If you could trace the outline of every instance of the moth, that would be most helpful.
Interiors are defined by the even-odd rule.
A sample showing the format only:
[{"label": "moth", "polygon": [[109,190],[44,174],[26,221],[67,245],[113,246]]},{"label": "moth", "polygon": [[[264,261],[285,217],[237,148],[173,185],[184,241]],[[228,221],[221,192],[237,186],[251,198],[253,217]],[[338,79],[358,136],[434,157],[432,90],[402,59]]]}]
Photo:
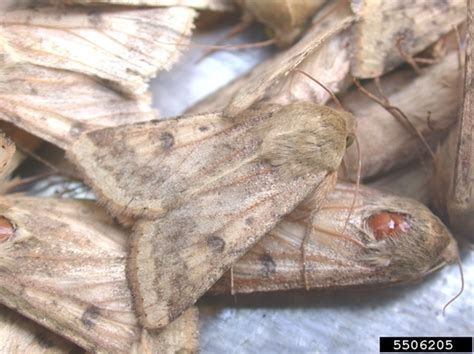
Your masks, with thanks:
[{"label": "moth", "polygon": [[3,353],[24,353],[47,354],[86,353],[78,347],[44,328],[32,321],[5,307],[0,304],[0,351]]},{"label": "moth", "polygon": [[[414,126],[428,141],[435,142],[442,138],[448,128],[455,123],[456,115],[459,106],[461,74],[459,73],[457,52],[449,52],[439,63],[431,65],[422,71],[420,75],[416,75],[410,70],[398,70],[380,79],[380,84],[391,105],[397,107],[403,111]],[[379,176],[407,163],[418,156],[417,151],[426,151],[419,138],[402,123],[396,119],[384,108],[357,90],[353,90],[342,96],[341,100],[344,106],[353,113],[357,121],[357,135],[360,141],[360,149],[363,160],[362,178]],[[347,174],[345,178],[354,180],[357,174],[358,154],[354,148],[349,148],[344,159]],[[367,88],[376,95],[380,95],[376,87],[372,86]]]},{"label": "moth", "polygon": [[374,1],[370,0],[352,0],[351,4],[354,12],[359,18],[353,29],[353,52],[352,73],[355,77],[366,78],[372,78],[379,77],[396,67],[410,57],[425,49],[464,20],[466,11],[466,0],[450,0],[435,2],[428,0],[418,0],[407,2],[395,2],[391,0]]},{"label": "moth", "polygon": [[464,72],[464,88],[463,99],[456,126],[452,129],[448,137],[438,150],[436,161],[438,165],[433,184],[435,198],[439,209],[447,215],[450,226],[456,234],[472,239],[474,230],[474,193],[473,189],[474,181],[474,135],[473,111],[474,92],[472,87],[473,67],[473,40],[474,30],[473,11],[473,1],[468,1],[468,29],[466,45]]},{"label": "moth", "polygon": [[[383,286],[411,282],[422,278],[446,264],[458,260],[457,244],[449,231],[439,219],[424,205],[411,199],[396,196],[367,187],[360,188],[356,204],[346,226],[347,216],[352,206],[354,189],[353,185],[340,182],[330,191],[322,206],[310,202],[298,207],[265,236],[246,254],[233,265],[232,280],[229,271],[210,289],[210,293],[240,293],[278,291],[293,289],[319,289],[370,286]],[[312,219],[301,216],[307,215],[307,209],[316,208],[317,212]],[[306,251],[303,259],[302,249]]]},{"label": "moth", "polygon": [[244,21],[251,21],[251,18],[255,18],[260,22],[266,25],[273,34],[277,45],[281,48],[287,47],[293,44],[300,36],[307,22],[324,4],[326,0],[239,0],[237,1],[244,11]]},{"label": "moth", "polygon": [[160,70],[169,69],[177,60],[183,47],[188,42],[192,29],[196,11],[186,7],[152,8],[139,9],[127,8],[94,8],[72,7],[64,11],[58,8],[39,5],[33,9],[13,9],[0,14],[0,52],[10,57],[15,62],[71,71],[84,74],[100,80],[121,91],[131,95],[140,95],[146,92],[149,80]]},{"label": "moth", "polygon": [[327,92],[292,70],[297,67],[323,82],[325,86],[336,92],[344,88],[350,70],[349,53],[350,26],[354,18],[348,6],[338,6],[337,11],[333,11],[335,6],[327,6],[318,13],[311,26],[305,33],[299,42],[255,66],[250,72],[237,78],[227,85],[205,98],[188,109],[186,113],[199,113],[227,109],[228,115],[232,115],[243,110],[259,101],[276,104],[288,104],[295,101],[302,100],[325,104],[330,98]]},{"label": "moth", "polygon": [[335,174],[353,129],[352,114],[304,102],[298,102],[285,106],[272,106],[249,110],[232,120],[227,119],[219,112],[97,130],[83,134],[68,152],[68,156],[78,167],[101,201],[115,215],[129,215],[139,220],[135,225],[130,244],[130,258],[127,266],[128,278],[134,297],[134,304],[141,323],[147,328],[163,327],[196,301],[241,256],[262,236],[273,228],[282,216],[289,213],[308,195],[318,189],[320,201],[334,183]]},{"label": "moth", "polygon": [[0,198],[0,302],[73,342],[88,351],[123,353],[135,352],[172,353],[181,351],[197,352],[197,311],[192,307],[160,333],[143,331],[132,308],[132,296],[127,284],[125,271],[127,231],[117,227],[106,213],[91,201],[10,196]]},{"label": "moth", "polygon": [[72,143],[82,132],[108,126],[112,126],[155,119],[157,115],[150,106],[149,98],[143,95],[130,98],[106,86],[89,76],[80,73],[25,63],[17,64],[5,56],[0,58],[0,119],[10,122],[43,139],[64,149],[68,148]]},{"label": "moth", "polygon": [[222,11],[226,11],[226,12],[235,10],[235,3],[231,0],[49,0],[53,3],[76,4],[90,5],[103,4],[110,4],[132,6],[146,6],[161,7],[178,6],[194,8],[199,10]]}]

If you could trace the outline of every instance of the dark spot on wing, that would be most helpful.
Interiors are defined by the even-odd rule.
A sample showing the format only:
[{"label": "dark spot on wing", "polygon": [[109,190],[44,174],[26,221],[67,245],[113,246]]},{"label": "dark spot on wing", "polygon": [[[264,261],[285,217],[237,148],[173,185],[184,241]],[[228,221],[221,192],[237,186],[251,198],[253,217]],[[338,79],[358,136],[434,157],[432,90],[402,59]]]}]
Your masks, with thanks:
[{"label": "dark spot on wing", "polygon": [[254,220],[254,218],[253,217],[249,217],[245,219],[245,224],[250,226],[251,225],[253,224]]},{"label": "dark spot on wing", "polygon": [[54,344],[51,339],[48,338],[45,334],[45,333],[40,332],[36,332],[35,334],[35,338],[40,346],[43,348],[47,348],[45,349],[51,348],[55,345]]},{"label": "dark spot on wing", "polygon": [[95,321],[99,316],[101,311],[98,307],[94,305],[89,305],[86,309],[81,317],[81,322],[89,329],[93,328],[95,325]]},{"label": "dark spot on wing", "polygon": [[199,126],[199,131],[204,132],[208,130],[209,128],[205,126],[201,126],[200,128]]},{"label": "dark spot on wing", "polygon": [[98,27],[102,22],[101,14],[95,11],[90,11],[88,14],[88,20],[91,25],[95,27]]},{"label": "dark spot on wing", "polygon": [[225,242],[221,237],[214,235],[212,235],[207,238],[207,245],[213,254],[218,254],[223,252],[225,247]]},{"label": "dark spot on wing", "polygon": [[262,271],[265,278],[269,278],[271,275],[275,273],[276,269],[276,265],[272,257],[268,254],[265,254],[260,257],[260,259],[262,266]]},{"label": "dark spot on wing", "polygon": [[162,146],[163,150],[168,150],[173,147],[175,142],[174,137],[171,133],[167,132],[163,132],[160,136],[159,138],[161,143],[161,148]]}]

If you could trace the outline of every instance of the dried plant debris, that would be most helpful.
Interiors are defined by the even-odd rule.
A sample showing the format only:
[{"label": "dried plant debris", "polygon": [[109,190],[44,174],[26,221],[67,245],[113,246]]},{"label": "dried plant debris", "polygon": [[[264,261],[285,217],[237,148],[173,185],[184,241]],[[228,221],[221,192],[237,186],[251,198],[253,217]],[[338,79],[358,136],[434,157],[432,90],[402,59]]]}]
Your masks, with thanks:
[{"label": "dried plant debris", "polygon": [[466,0],[444,0],[440,1],[428,0],[399,1],[387,0],[352,0],[352,8],[359,18],[353,29],[353,54],[352,72],[354,76],[362,78],[375,78],[393,69],[407,59],[422,51],[456,26],[465,20]]},{"label": "dried plant debris", "polygon": [[438,207],[447,214],[451,228],[456,233],[472,239],[474,238],[474,192],[473,188],[474,182],[474,125],[473,118],[474,112],[473,103],[474,99],[473,80],[473,39],[474,31],[473,10],[474,2],[469,0],[468,20],[469,26],[467,38],[464,78],[464,88],[463,103],[460,110],[458,123],[452,130],[449,136],[438,151],[437,159],[438,167],[436,172],[434,188]]},{"label": "dried plant debris", "polygon": [[0,304],[0,351],[3,353],[23,353],[46,354],[78,354],[85,353],[85,351],[55,334],[49,331],[30,320],[5,307]]},{"label": "dried plant debris", "polygon": [[181,51],[188,42],[193,26],[193,22],[196,12],[192,8],[180,7],[140,9],[126,8],[100,8],[94,9],[78,7],[69,8],[65,11],[55,7],[39,6],[33,9],[12,10],[0,14],[0,52],[12,62],[20,64],[29,64],[78,72],[103,80],[112,86],[130,94],[143,94],[147,89],[148,80],[155,76],[159,70],[169,69],[177,60]]},{"label": "dried plant debris", "polygon": [[243,15],[254,17],[260,22],[266,25],[273,34],[277,45],[282,48],[292,45],[300,36],[304,29],[307,22],[324,4],[327,0],[236,0],[247,14]]},{"label": "dried plant debris", "polygon": [[[424,69],[421,75],[397,71],[381,79],[381,86],[391,105],[398,108],[405,113],[409,120],[426,139],[436,141],[446,134],[448,128],[454,124],[460,101],[460,89],[461,75],[459,70],[457,54],[453,52],[449,54],[439,63]],[[420,156],[419,151],[423,152],[425,148],[420,139],[406,123],[395,119],[385,108],[368,98],[363,92],[354,91],[343,96],[342,103],[356,116],[357,124],[356,134],[360,142],[360,148],[363,161],[362,176],[365,178],[386,173],[395,167],[405,164]],[[355,179],[358,165],[358,153],[352,146],[347,152],[344,160],[349,178]],[[370,90],[376,95],[380,95],[374,86]]]},{"label": "dried plant debris", "polygon": [[128,275],[141,323],[148,328],[162,327],[192,304],[241,256],[262,236],[309,194],[316,189],[322,190],[321,197],[329,190],[345,150],[347,138],[353,130],[352,115],[309,103],[299,102],[284,107],[274,106],[255,111],[248,110],[234,120],[225,119],[221,114],[206,114],[95,131],[86,134],[73,145],[69,155],[82,171],[86,179],[102,200],[114,214],[127,214],[143,219],[135,225],[131,243]]},{"label": "dried plant debris", "polygon": [[92,5],[101,4],[133,6],[141,6],[164,7],[178,6],[194,8],[199,10],[222,11],[235,11],[236,6],[233,0],[49,0],[55,3],[60,2],[67,4],[75,4]]},{"label": "dried plant debris", "polygon": [[[320,47],[323,46],[335,36],[349,27],[354,20],[353,16],[346,7],[338,11],[332,11],[332,7],[328,6],[315,20],[315,22],[298,43],[291,47],[256,66],[250,73],[238,78],[225,87],[193,106],[189,111],[195,113],[214,111],[225,109],[226,116],[232,116],[236,115],[260,100],[271,90],[281,81],[285,79],[289,73],[313,53],[318,53]],[[283,100],[274,103],[290,103]],[[343,65],[339,68],[344,71]],[[322,103],[318,101],[313,102]]]},{"label": "dried plant debris", "polygon": [[[418,280],[443,265],[457,260],[457,245],[447,228],[425,206],[411,199],[394,196],[368,188],[361,188],[357,203],[346,226],[347,217],[352,206],[354,185],[338,183],[335,189],[330,192],[322,207],[316,206],[319,210],[310,221],[300,215],[307,215],[307,208],[315,207],[310,203],[302,206],[286,217],[254,247],[233,266],[233,291],[239,293],[309,288],[333,288],[374,285],[398,284]],[[210,291],[216,293],[229,293],[232,289],[229,272]],[[304,264],[302,254],[303,244],[305,251]]]},{"label": "dried plant debris", "polygon": [[[113,224],[110,218],[90,201],[38,198],[5,197],[0,200],[0,219],[3,224],[0,245],[1,256],[0,297],[1,302],[89,351],[101,351],[127,354],[133,348],[143,346],[153,352],[164,352],[159,348],[175,346],[180,339],[184,342],[177,345],[172,352],[195,345],[197,329],[195,309],[186,315],[184,322],[178,322],[179,333],[143,333],[132,308],[132,297],[126,281],[125,269],[127,233]],[[173,330],[172,325],[164,331]]]},{"label": "dried plant debris", "polygon": [[147,97],[128,98],[86,75],[78,73],[29,64],[13,64],[0,60],[0,119],[11,122],[29,132],[64,149],[68,148],[72,143],[82,132],[102,127],[113,126],[149,120],[157,117],[151,108]]}]

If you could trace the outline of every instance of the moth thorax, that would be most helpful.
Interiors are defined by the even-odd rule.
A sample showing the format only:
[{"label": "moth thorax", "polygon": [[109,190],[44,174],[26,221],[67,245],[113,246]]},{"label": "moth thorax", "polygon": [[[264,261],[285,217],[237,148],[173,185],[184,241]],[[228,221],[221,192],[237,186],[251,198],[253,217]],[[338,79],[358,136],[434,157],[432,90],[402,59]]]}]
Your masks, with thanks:
[{"label": "moth thorax", "polygon": [[298,177],[309,173],[314,174],[324,171],[331,172],[339,168],[345,149],[347,133],[345,119],[336,111],[328,107],[305,102],[299,102],[284,107],[273,115],[260,129],[259,134],[262,139],[260,158],[269,162],[272,166],[281,168],[282,172],[293,177]]},{"label": "moth thorax", "polygon": [[0,216],[0,243],[4,242],[11,238],[13,236],[15,229],[11,222],[6,218],[4,216]]}]

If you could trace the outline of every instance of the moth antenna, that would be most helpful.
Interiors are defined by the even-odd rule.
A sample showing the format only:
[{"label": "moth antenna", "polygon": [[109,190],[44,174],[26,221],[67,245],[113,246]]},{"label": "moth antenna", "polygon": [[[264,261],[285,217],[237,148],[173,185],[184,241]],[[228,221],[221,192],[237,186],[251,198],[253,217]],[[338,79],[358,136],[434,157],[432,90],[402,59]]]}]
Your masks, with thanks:
[{"label": "moth antenna", "polygon": [[[434,162],[435,160],[435,154],[424,137],[414,125],[408,118],[404,112],[399,108],[391,105],[387,97],[380,98],[369,91],[359,82],[360,81],[353,76],[353,81],[357,88],[371,99],[380,105],[398,121],[402,124],[402,126],[410,132],[418,137],[429,153]],[[380,87],[378,89],[380,93],[381,90],[380,82],[378,80],[374,80],[376,85]]]},{"label": "moth antenna", "polygon": [[294,71],[298,72],[304,75],[310,79],[315,82],[320,86],[327,92],[329,93],[329,94],[341,110],[347,111],[340,101],[334,93],[333,91],[328,88],[323,84],[319,81],[307,73],[299,69],[294,69]]},{"label": "moth antenna", "polygon": [[362,162],[361,161],[361,151],[359,141],[357,137],[358,136],[355,136],[355,140],[357,151],[358,160],[357,169],[357,174],[356,185],[352,202],[351,207],[350,209],[346,220],[344,226],[342,233],[345,234],[346,229],[350,219],[353,213],[357,199],[359,192],[360,183],[361,177]]},{"label": "moth antenna", "polygon": [[451,304],[457,299],[460,297],[464,290],[464,277],[462,265],[459,255],[457,258],[457,262],[458,268],[460,272],[461,280],[461,288],[459,292],[451,299],[444,305],[442,312],[443,316],[445,316],[446,312],[446,308]]},{"label": "moth antenna", "polygon": [[402,35],[399,35],[396,41],[396,47],[400,55],[414,70],[418,75],[421,74],[421,70],[413,56],[405,52],[405,51],[402,46],[402,41],[406,38]]}]

